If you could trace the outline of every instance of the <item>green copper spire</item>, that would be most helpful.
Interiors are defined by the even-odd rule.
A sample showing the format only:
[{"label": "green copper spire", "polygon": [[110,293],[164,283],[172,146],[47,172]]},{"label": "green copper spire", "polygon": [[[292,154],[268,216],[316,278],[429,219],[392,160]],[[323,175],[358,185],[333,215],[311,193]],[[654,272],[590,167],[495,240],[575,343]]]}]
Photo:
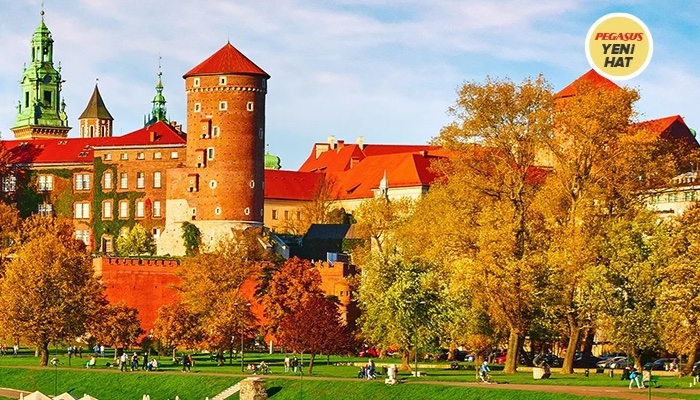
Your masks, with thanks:
[{"label": "green copper spire", "polygon": [[167,115],[166,102],[165,98],[163,94],[162,73],[159,59],[158,81],[155,88],[157,93],[152,102],[153,105],[151,113],[146,122],[145,120],[144,126],[148,126],[159,121],[168,122]]},{"label": "green copper spire", "polygon": [[267,169],[277,170],[281,169],[281,161],[280,157],[271,154],[268,149],[265,154],[264,159],[264,168]]},{"label": "green copper spire", "polygon": [[61,89],[63,82],[60,72],[60,63],[57,71],[53,66],[53,40],[50,32],[45,24],[42,9],[41,14],[41,21],[34,33],[31,42],[31,60],[29,66],[25,68],[21,82],[22,98],[18,103],[16,121],[13,130],[18,138],[23,137],[65,137],[69,129],[65,109],[65,103],[61,97]]}]

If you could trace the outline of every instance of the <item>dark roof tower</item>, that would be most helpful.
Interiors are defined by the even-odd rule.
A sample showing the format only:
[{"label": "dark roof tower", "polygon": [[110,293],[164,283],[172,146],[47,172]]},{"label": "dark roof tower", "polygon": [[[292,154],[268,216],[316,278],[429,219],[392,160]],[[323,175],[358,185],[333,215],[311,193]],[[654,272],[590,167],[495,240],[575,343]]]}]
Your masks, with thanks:
[{"label": "dark roof tower", "polygon": [[96,83],[91,97],[85,109],[79,117],[80,135],[81,138],[101,137],[112,137],[113,118],[107,109],[102,98]]}]

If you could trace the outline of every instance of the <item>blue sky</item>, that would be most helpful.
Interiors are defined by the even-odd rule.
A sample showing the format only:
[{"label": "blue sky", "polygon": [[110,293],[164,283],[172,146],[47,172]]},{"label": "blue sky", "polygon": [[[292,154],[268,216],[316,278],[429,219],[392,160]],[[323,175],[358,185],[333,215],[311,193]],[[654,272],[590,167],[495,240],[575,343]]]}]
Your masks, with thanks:
[{"label": "blue sky", "polygon": [[[368,0],[268,1],[96,0],[68,1],[44,0],[45,20],[54,37],[54,60],[61,62],[65,84],[63,93],[72,127],[87,103],[97,77],[104,101],[115,119],[115,135],[141,128],[144,114],[150,112],[160,55],[169,117],[185,125],[185,98],[182,75],[229,41],[272,76],[267,88],[267,140],[270,152],[281,156],[284,169],[297,169],[311,151],[313,143],[325,141],[329,134],[353,143],[361,135],[367,143],[427,143],[450,119],[445,110],[456,100],[455,90],[465,81],[483,81],[486,76],[520,80],[542,73],[557,91],[590,69],[585,57],[584,40],[589,27],[602,15],[612,12],[628,12],[645,21],[654,38],[654,55],[647,69],[637,77],[624,82],[642,93],[637,108],[641,120],[681,114],[691,128],[700,128],[696,96],[700,88],[700,38],[699,29],[700,1],[653,1],[496,0]],[[19,81],[24,63],[29,61],[31,36],[40,21],[40,0],[0,0],[0,131],[4,140],[12,137],[16,103],[20,96]],[[75,127],[69,136],[78,135]]]}]

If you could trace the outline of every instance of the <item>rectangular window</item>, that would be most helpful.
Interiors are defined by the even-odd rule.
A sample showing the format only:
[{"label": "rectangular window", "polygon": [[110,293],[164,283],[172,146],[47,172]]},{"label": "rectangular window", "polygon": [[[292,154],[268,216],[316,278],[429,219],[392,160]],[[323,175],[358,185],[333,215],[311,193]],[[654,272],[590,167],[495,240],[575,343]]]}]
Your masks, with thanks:
[{"label": "rectangular window", "polygon": [[122,160],[128,160],[128,153],[121,153],[120,158]]},{"label": "rectangular window", "polygon": [[119,206],[119,218],[128,218],[128,201],[120,201]]},{"label": "rectangular window", "polygon": [[259,130],[259,139],[263,139],[264,135],[264,131],[261,127]]},{"label": "rectangular window", "polygon": [[220,135],[220,130],[218,126],[213,126],[212,129],[212,136],[215,137],[219,137]]},{"label": "rectangular window", "polygon": [[104,156],[104,160],[107,161],[113,160],[112,159],[111,154],[109,153],[105,153]]},{"label": "rectangular window", "polygon": [[75,190],[78,191],[90,190],[90,175],[88,174],[75,174]]},{"label": "rectangular window", "polygon": [[161,172],[159,171],[155,171],[153,174],[153,187],[156,188],[161,188]]},{"label": "rectangular window", "polygon": [[159,201],[154,201],[153,204],[152,214],[154,218],[158,218],[161,217],[161,202]]},{"label": "rectangular window", "polygon": [[52,103],[52,95],[51,91],[44,90],[44,106],[51,107]]},{"label": "rectangular window", "polygon": [[77,219],[89,219],[90,217],[90,203],[75,203],[74,206],[74,218]]},{"label": "rectangular window", "polygon": [[108,171],[106,173],[105,171],[103,178],[104,178],[104,182],[103,189],[112,189],[112,173]]},{"label": "rectangular window", "polygon": [[111,219],[112,217],[112,202],[110,201],[104,201],[103,206],[102,215],[103,219]]},{"label": "rectangular window", "polygon": [[219,79],[219,85],[226,85],[227,83],[227,77],[225,76],[220,76]]},{"label": "rectangular window", "polygon": [[273,209],[272,212],[272,218],[273,220],[277,220],[278,218],[278,211]]},{"label": "rectangular window", "polygon": [[53,188],[53,176],[51,175],[39,175],[38,180],[38,190],[43,191],[51,191]]},{"label": "rectangular window", "polygon": [[38,213],[45,216],[53,214],[52,213],[52,204],[51,204],[42,203],[38,205]]},{"label": "rectangular window", "polygon": [[201,104],[199,103],[195,103],[194,106],[194,112],[200,112],[201,110]]},{"label": "rectangular window", "polygon": [[16,177],[14,176],[4,176],[2,179],[2,188],[3,192],[12,192],[16,191]]},{"label": "rectangular window", "polygon": [[144,152],[141,152],[137,153],[137,159],[140,160],[144,160],[145,158],[145,154]]},{"label": "rectangular window", "polygon": [[162,157],[162,155],[160,151],[157,151],[153,153],[153,159],[161,159]]},{"label": "rectangular window", "polygon": [[136,202],[136,217],[139,218],[143,218],[145,213],[144,212],[144,201],[139,200],[139,201]]},{"label": "rectangular window", "polygon": [[173,159],[178,159],[179,157],[179,155],[177,151],[172,151],[170,155],[170,158]]},{"label": "rectangular window", "polygon": [[123,189],[127,189],[128,187],[128,174],[125,172],[124,172],[120,174],[120,188]]},{"label": "rectangular window", "polygon": [[209,160],[213,160],[214,158],[215,149],[211,147],[209,148],[207,148],[207,159]]},{"label": "rectangular window", "polygon": [[219,104],[219,110],[222,111],[226,111],[227,109],[227,102],[225,101],[220,101]]},{"label": "rectangular window", "polygon": [[90,238],[89,231],[87,230],[76,230],[75,233],[75,237],[76,239],[81,241],[87,246],[89,246],[90,242]]},{"label": "rectangular window", "polygon": [[199,87],[200,85],[200,77],[199,79],[198,77],[193,79],[193,86],[195,87]]},{"label": "rectangular window", "polygon": [[140,189],[144,188],[145,186],[145,173],[141,172],[137,172],[137,180],[136,187]]},{"label": "rectangular window", "polygon": [[153,228],[152,232],[153,238],[154,240],[158,240],[160,236],[161,230],[160,228]]}]

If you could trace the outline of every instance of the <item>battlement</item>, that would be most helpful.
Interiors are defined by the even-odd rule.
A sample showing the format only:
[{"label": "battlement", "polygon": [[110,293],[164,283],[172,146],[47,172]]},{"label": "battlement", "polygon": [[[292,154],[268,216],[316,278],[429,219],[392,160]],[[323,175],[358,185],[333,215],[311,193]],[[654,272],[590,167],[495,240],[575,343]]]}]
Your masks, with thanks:
[{"label": "battlement", "polygon": [[159,267],[174,268],[180,266],[180,260],[175,258],[171,259],[157,258],[152,259],[148,258],[122,257],[100,257],[94,259],[94,264],[98,263],[103,266],[142,266]]}]

